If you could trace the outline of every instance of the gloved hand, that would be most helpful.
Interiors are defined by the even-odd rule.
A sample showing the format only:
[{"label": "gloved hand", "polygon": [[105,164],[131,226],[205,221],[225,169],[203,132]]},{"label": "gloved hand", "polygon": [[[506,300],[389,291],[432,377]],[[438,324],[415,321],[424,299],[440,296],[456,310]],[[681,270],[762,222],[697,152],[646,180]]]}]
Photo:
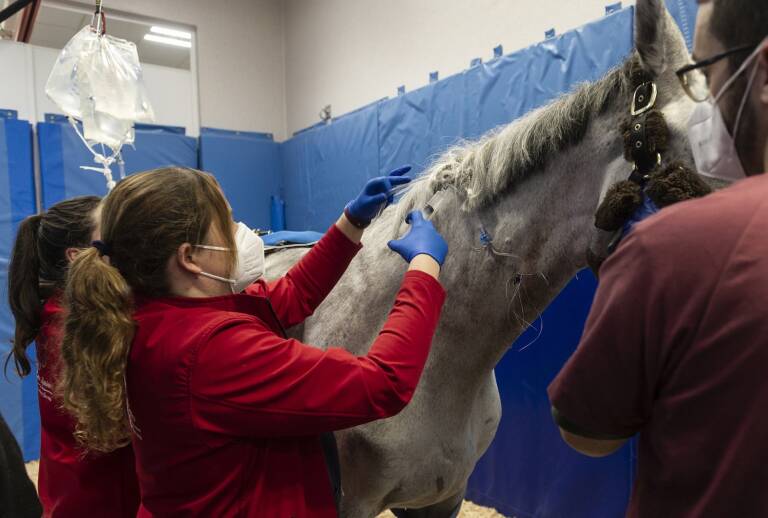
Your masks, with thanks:
[{"label": "gloved hand", "polygon": [[431,221],[425,219],[421,211],[417,210],[412,212],[407,216],[406,221],[411,227],[405,236],[397,240],[390,241],[387,246],[399,254],[409,263],[419,254],[425,254],[430,256],[442,266],[448,251],[448,246],[444,239],[436,230]]},{"label": "gloved hand", "polygon": [[393,201],[393,195],[389,192],[396,186],[408,183],[412,179],[402,176],[411,170],[411,166],[405,166],[394,170],[387,176],[377,177],[368,181],[359,196],[348,203],[344,211],[347,218],[353,225],[359,228],[366,228],[375,216],[389,204]]}]

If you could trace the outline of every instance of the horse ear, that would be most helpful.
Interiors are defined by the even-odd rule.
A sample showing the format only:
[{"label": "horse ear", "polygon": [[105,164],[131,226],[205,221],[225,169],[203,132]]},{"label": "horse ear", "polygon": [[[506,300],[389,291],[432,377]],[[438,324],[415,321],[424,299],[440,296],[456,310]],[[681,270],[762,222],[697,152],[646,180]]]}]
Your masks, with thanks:
[{"label": "horse ear", "polygon": [[666,71],[673,70],[689,62],[688,50],[682,34],[664,4],[663,0],[637,0],[635,11],[635,45],[640,56],[643,67],[657,78]]},{"label": "horse ear", "polygon": [[635,45],[645,69],[655,76],[661,75],[666,67],[666,52],[665,45],[666,41],[665,34],[667,30],[665,26],[667,21],[666,10],[662,0],[637,0],[635,11],[635,26],[634,33]]}]

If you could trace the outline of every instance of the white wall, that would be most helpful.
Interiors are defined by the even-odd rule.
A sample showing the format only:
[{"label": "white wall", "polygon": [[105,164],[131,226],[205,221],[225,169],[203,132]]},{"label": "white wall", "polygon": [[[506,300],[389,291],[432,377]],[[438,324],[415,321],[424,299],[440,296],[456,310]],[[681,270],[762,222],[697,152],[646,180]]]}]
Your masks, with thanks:
[{"label": "white wall", "polygon": [[21,119],[32,121],[36,120],[34,80],[34,66],[32,52],[32,48],[29,46],[5,40],[0,40],[0,72],[3,76],[0,80],[0,108],[17,110]]},{"label": "white wall", "polygon": [[283,0],[104,0],[104,7],[109,15],[109,9],[195,26],[197,30],[197,65],[199,80],[200,117],[202,126],[237,130],[271,132],[280,140],[285,136],[285,78],[283,32]]},{"label": "white wall", "polygon": [[[491,59],[494,46],[502,43],[505,54],[544,39],[544,31],[554,27],[559,34],[605,15],[605,5],[612,4],[614,0],[285,0],[286,47],[287,123],[289,134],[319,121],[318,113],[325,104],[332,104],[334,115],[339,115],[386,96],[393,97],[399,84],[411,90],[427,84],[430,71],[438,70],[442,78],[467,68],[472,58]],[[625,1],[624,6],[634,4],[634,0]]]}]

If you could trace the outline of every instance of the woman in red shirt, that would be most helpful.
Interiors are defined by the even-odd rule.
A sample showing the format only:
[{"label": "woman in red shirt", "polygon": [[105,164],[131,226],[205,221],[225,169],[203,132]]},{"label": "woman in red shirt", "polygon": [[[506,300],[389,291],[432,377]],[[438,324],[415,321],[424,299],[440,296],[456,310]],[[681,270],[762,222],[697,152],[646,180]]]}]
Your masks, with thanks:
[{"label": "woman in red shirt", "polygon": [[283,331],[307,318],[331,290],[359,249],[363,229],[388,201],[392,186],[406,182],[402,170],[371,180],[317,245],[282,278],[270,283],[263,281],[263,250],[260,239],[242,224],[234,225],[226,200],[213,176],[189,169],[167,168],[128,177],[111,192],[102,204],[102,239],[73,262],[64,297],[68,312],[63,343],[65,405],[77,416],[79,433],[90,447],[107,452],[132,438],[142,496],[139,516],[335,517],[338,513],[338,462],[331,432],[396,414],[409,402],[422,371],[445,295],[437,279],[448,245],[420,213],[411,213],[409,234],[389,245],[411,263],[388,319],[367,355],[359,358],[340,348],[323,350],[287,338]]},{"label": "woman in red shirt", "polygon": [[61,410],[55,388],[58,382],[60,367],[61,325],[62,309],[60,300],[69,264],[83,247],[87,247],[98,232],[96,214],[100,199],[92,196],[75,198],[55,204],[47,212],[26,218],[20,225],[13,251],[9,272],[9,303],[15,319],[15,334],[12,351],[16,369],[21,377],[31,374],[31,366],[25,351],[33,340],[37,343],[38,395],[41,418],[41,453],[38,486],[45,517],[82,517],[86,509],[88,516],[134,517],[140,504],[133,452],[129,444],[108,454],[92,454],[85,456],[74,435],[75,425],[73,418]]}]

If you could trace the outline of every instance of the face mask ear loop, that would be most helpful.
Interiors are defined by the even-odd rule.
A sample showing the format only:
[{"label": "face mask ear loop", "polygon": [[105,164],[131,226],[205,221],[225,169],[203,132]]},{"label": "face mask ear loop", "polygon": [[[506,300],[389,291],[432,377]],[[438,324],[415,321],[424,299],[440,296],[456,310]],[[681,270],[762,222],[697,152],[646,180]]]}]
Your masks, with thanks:
[{"label": "face mask ear loop", "polygon": [[235,282],[233,279],[231,279],[201,271],[199,274],[205,277],[216,280],[221,282],[230,284],[230,286],[233,286]]},{"label": "face mask ear loop", "polygon": [[749,79],[746,90],[743,96],[736,119],[734,125],[733,136],[733,140],[736,141],[740,125],[740,121],[742,117],[744,109],[746,105],[753,84],[758,70],[758,66],[756,62]]},{"label": "face mask ear loop", "polygon": [[768,38],[766,38],[751,55],[746,58],[746,59],[733,75],[729,78],[714,98],[712,103],[717,104],[725,93],[733,84],[736,80],[750,65],[757,57],[762,50],[764,44],[768,43]]}]

